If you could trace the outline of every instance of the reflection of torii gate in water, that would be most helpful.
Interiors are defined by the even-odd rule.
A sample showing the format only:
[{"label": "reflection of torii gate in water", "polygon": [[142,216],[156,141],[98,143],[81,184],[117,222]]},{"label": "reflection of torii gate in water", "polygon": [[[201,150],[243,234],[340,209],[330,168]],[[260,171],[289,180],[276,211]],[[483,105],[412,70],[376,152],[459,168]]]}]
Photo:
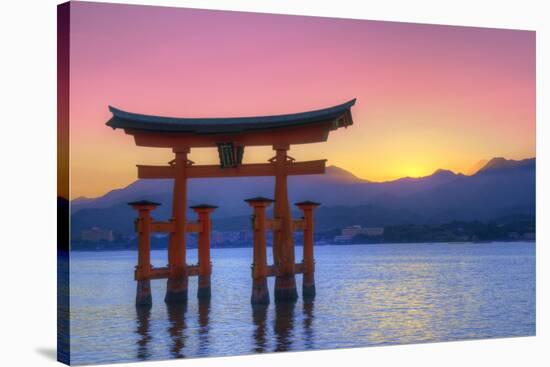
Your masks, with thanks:
[{"label": "reflection of torii gate in water", "polygon": [[[303,273],[303,298],[312,298],[315,294],[313,248],[313,209],[319,204],[309,201],[295,203],[304,213],[303,219],[293,221],[288,198],[287,175],[322,174],[325,170],[325,160],[297,162],[287,154],[290,145],[323,142],[327,140],[330,131],[353,124],[350,108],[355,104],[355,99],[340,105],[315,111],[273,116],[232,118],[178,118],[151,116],[132,113],[109,107],[113,116],[106,124],[114,129],[120,128],[133,137],[137,146],[164,148],[171,148],[176,157],[166,166],[151,166],[137,165],[139,179],[174,178],[172,217],[168,222],[153,221],[149,213],[160,204],[148,201],[138,201],[130,203],[140,214],[136,222],[136,230],[139,234],[138,259],[135,276],[138,283],[136,305],[151,305],[150,279],[167,278],[166,303],[186,302],[188,277],[197,275],[199,279],[198,298],[210,298],[210,239],[211,223],[209,215],[217,207],[205,204],[191,207],[198,215],[198,222],[188,222],[186,218],[186,202],[187,178],[239,177],[244,176],[275,176],[275,200],[258,197],[245,200],[254,208],[254,256],[252,270],[253,283],[251,300],[253,304],[270,303],[266,277],[275,276],[275,301],[293,301],[297,299],[295,273]],[[168,267],[154,269],[150,263],[150,236],[152,232],[169,233],[168,256]],[[267,146],[271,145],[277,154],[266,163],[242,164],[244,146]],[[196,165],[188,159],[190,148],[214,147],[218,149],[221,165]],[[186,264],[185,232],[199,232],[199,265]],[[295,264],[293,230],[304,230],[303,263]],[[267,266],[265,230],[273,230],[273,266]],[[273,219],[267,220],[265,210],[274,201]]]}]

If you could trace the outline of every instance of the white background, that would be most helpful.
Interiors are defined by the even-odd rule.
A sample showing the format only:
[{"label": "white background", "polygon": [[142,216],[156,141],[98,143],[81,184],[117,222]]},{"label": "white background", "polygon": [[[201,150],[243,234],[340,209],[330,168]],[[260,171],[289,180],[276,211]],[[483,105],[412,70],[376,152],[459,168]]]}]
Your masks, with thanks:
[{"label": "white background", "polygon": [[[20,366],[55,365],[56,330],[56,4],[55,0],[19,1],[4,1],[0,4],[0,160],[0,177],[2,210],[0,216],[0,366]],[[543,143],[550,143],[548,129],[542,121],[548,121],[550,50],[549,10],[544,9],[546,1],[491,1],[393,0],[361,1],[250,0],[200,1],[122,1],[118,2],[325,16],[430,23],[528,29],[537,31],[537,291],[537,336],[533,337],[311,352],[301,352],[221,358],[214,358],[141,363],[142,366],[256,366],[306,365],[387,366],[538,366],[549,363],[548,275],[550,238],[548,229],[549,179],[548,169],[549,158]]]}]

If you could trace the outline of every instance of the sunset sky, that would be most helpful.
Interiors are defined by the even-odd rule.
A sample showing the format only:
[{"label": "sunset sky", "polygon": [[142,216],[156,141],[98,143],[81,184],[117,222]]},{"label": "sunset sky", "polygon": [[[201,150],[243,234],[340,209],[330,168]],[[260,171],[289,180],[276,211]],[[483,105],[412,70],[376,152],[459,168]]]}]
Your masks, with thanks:
[{"label": "sunset sky", "polygon": [[[136,164],[164,164],[173,158],[170,149],[136,148],[131,136],[104,126],[110,115],[108,105],[138,113],[184,117],[215,117],[261,115],[298,112],[332,106],[357,97],[357,103],[352,109],[354,125],[331,133],[327,143],[291,147],[290,155],[299,160],[327,158],[329,165],[337,165],[367,180],[384,181],[406,176],[426,176],[440,167],[466,173],[481,160],[498,156],[519,159],[535,156],[535,32],[339,19],[76,2],[72,3],[70,73],[71,199],[81,196],[94,197],[129,184],[136,179]],[[269,147],[245,150],[245,161],[263,162],[274,154]],[[200,149],[191,151],[190,159],[198,163],[216,163],[217,151]]]}]

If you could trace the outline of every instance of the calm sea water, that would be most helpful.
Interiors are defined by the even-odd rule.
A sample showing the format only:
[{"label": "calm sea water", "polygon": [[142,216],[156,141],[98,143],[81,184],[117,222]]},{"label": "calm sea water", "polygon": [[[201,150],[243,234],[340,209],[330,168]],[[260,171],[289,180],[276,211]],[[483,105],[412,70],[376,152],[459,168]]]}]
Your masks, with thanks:
[{"label": "calm sea water", "polygon": [[[251,288],[250,267],[252,256],[252,248],[226,249],[213,249],[212,301],[201,306],[196,299],[196,278],[189,278],[189,301],[187,307],[168,308],[164,303],[165,280],[152,281],[153,305],[150,311],[138,312],[134,306],[135,288],[133,274],[137,253],[130,251],[92,253],[76,252],[71,254],[71,355],[73,364],[82,364],[246,354],[279,351],[355,347],[496,337],[535,335],[535,243],[491,243],[487,244],[395,244],[339,246],[320,246],[315,248],[317,297],[313,303],[305,304],[300,299],[296,304],[277,306],[272,302],[267,308],[253,309],[249,302]],[[166,251],[152,251],[153,266],[166,265]],[[196,250],[190,250],[188,262],[196,262]],[[273,295],[273,279],[269,280],[270,291]],[[301,258],[301,248],[297,248],[297,258]],[[297,283],[301,288],[301,276],[297,275]]]}]

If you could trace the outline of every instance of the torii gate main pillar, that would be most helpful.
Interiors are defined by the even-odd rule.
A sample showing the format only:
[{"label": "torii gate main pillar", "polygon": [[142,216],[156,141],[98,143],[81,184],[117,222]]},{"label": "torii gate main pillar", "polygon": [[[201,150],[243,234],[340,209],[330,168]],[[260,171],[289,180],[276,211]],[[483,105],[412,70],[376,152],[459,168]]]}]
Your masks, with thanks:
[{"label": "torii gate main pillar", "polygon": [[168,262],[169,274],[165,299],[166,303],[182,303],[187,301],[188,277],[186,259],[185,229],[186,223],[187,172],[189,147],[181,149],[174,149],[175,157],[173,164],[175,174],[174,179],[173,195],[172,214],[172,219],[174,226],[174,231],[170,234],[168,247]]},{"label": "torii gate main pillar", "polygon": [[275,302],[282,301],[295,301],[298,297],[295,278],[295,257],[293,231],[293,225],[288,197],[287,176],[288,176],[287,167],[289,145],[274,145],[273,148],[276,152],[275,161],[275,190],[274,219],[279,223],[278,228],[273,231],[273,256],[277,271],[275,283],[275,289],[274,294]]}]

